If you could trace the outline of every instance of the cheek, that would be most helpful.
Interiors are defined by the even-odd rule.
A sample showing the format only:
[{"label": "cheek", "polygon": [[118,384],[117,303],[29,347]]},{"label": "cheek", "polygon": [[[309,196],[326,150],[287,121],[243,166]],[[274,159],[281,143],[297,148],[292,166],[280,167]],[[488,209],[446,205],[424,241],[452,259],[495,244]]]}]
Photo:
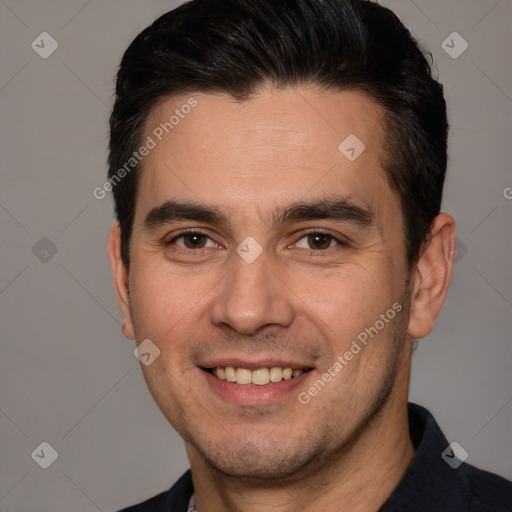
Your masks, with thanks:
[{"label": "cheek", "polygon": [[394,302],[389,282],[382,278],[390,272],[372,271],[365,267],[347,264],[334,273],[321,276],[309,276],[301,280],[301,283],[289,288],[297,290],[297,294],[304,306],[304,311],[325,333],[326,338],[340,344],[344,344],[355,336],[368,325],[372,325]]},{"label": "cheek", "polygon": [[131,283],[131,297],[130,302],[134,319],[135,328],[142,336],[159,338],[170,336],[173,328],[186,321],[188,316],[194,316],[206,302],[206,297],[213,287],[207,281],[191,275],[181,276],[171,272],[163,265],[148,264],[146,266],[142,265],[135,269]]}]

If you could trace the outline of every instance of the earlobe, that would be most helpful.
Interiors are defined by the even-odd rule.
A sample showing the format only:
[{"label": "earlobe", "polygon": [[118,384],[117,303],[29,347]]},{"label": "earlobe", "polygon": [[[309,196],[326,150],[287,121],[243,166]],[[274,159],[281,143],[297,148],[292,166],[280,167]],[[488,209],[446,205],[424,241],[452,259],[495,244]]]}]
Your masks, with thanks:
[{"label": "earlobe", "polygon": [[130,309],[128,273],[121,256],[121,234],[119,224],[112,225],[108,247],[108,253],[112,269],[114,287],[117,299],[124,318],[122,329],[124,336],[130,339],[135,339],[134,329]]},{"label": "earlobe", "polygon": [[411,295],[411,309],[408,330],[408,334],[415,339],[422,339],[430,333],[447,294],[451,278],[455,253],[455,223],[453,217],[444,213],[437,216],[432,223],[429,238],[415,268],[413,275],[413,287]]}]

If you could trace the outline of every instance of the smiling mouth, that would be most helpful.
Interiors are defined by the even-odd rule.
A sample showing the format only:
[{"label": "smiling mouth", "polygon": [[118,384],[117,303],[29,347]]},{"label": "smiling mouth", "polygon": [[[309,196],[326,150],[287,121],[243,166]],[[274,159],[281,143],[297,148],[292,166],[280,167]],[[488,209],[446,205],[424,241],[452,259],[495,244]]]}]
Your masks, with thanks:
[{"label": "smiling mouth", "polygon": [[239,368],[230,366],[225,367],[207,368],[202,369],[221,380],[240,385],[253,385],[262,386],[280,382],[284,380],[288,380],[299,377],[302,374],[312,370],[309,368],[293,369],[289,367],[283,367],[259,368],[254,370],[243,368]]}]

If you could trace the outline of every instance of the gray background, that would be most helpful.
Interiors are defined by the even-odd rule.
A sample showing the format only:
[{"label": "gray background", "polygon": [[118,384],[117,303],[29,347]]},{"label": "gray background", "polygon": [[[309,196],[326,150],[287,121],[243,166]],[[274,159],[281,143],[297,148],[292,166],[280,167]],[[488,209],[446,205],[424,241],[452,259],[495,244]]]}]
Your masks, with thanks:
[{"label": "gray background", "polygon": [[[99,201],[91,193],[105,181],[108,114],[112,99],[114,76],[124,49],[140,30],[179,2],[156,0],[0,0],[1,71],[0,75],[1,157],[0,221],[2,229],[0,288],[1,353],[0,362],[0,508],[1,512],[50,511],[89,512],[115,510],[166,489],[188,466],[182,443],[152,401],[133,353],[134,342],[123,339],[120,328],[122,319],[115,300],[106,250],[109,229],[114,219],[111,197]],[[444,206],[458,221],[458,254],[451,290],[433,333],[420,342],[413,359],[411,399],[430,408],[450,441],[458,441],[469,454],[468,461],[512,479],[512,398],[510,334],[512,330],[511,239],[512,181],[511,173],[512,81],[512,4],[510,0],[453,0],[445,2],[398,0],[381,2],[393,9],[434,56],[447,96],[452,132]],[[48,469],[42,469],[30,455],[44,440],[54,447],[59,457]],[[30,45],[45,30],[60,46],[48,59],[42,59]],[[455,30],[468,42],[468,49],[455,59],[444,50],[441,43]],[[452,52],[461,50],[461,40],[447,39]]]}]

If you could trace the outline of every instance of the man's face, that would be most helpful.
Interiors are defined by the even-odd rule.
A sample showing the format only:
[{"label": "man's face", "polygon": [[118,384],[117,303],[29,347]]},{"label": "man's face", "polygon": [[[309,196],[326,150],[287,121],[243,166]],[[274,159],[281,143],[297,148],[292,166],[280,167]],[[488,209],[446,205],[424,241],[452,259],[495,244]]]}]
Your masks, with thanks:
[{"label": "man's face", "polygon": [[[148,118],[143,141],[150,135],[157,143],[143,162],[131,242],[131,262],[129,274],[130,308],[125,332],[133,333],[139,343],[148,338],[162,351],[159,357],[143,370],[149,389],[165,416],[187,442],[187,450],[225,473],[239,476],[270,477],[289,475],[347,445],[388,397],[398,392],[406,400],[406,379],[409,351],[406,347],[408,312],[403,221],[397,196],[390,188],[381,167],[383,127],[381,107],[359,92],[328,92],[304,88],[261,93],[242,103],[222,94],[193,94],[198,104],[158,141],[153,132],[190,98],[184,96],[163,102]],[[260,385],[227,382],[211,373],[218,366],[230,380],[235,367],[237,379],[279,380]],[[308,392],[327,371],[331,380],[312,392]],[[286,380],[287,368],[304,371],[299,376]],[[343,357],[352,348],[353,358]],[[395,315],[387,314],[395,303]]]}]

